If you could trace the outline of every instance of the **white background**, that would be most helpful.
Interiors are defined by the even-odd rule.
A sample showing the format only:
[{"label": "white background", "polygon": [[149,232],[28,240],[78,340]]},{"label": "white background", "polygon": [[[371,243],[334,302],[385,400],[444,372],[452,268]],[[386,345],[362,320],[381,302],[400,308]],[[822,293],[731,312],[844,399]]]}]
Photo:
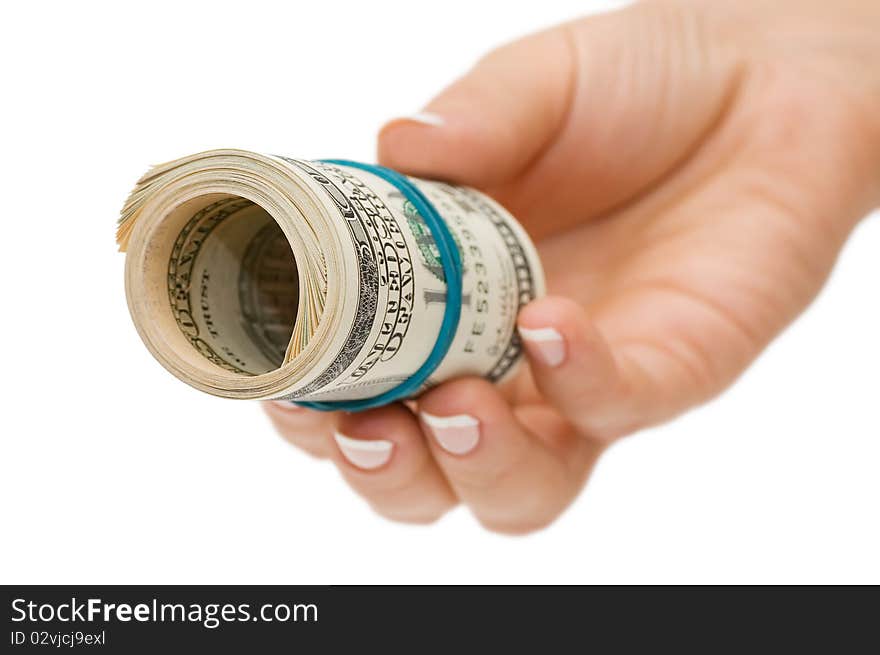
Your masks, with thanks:
[{"label": "white background", "polygon": [[130,322],[123,293],[123,258],[112,241],[117,213],[134,180],[151,164],[211,147],[234,146],[311,158],[333,156],[372,161],[376,129],[389,117],[412,112],[488,48],[521,34],[604,6],[598,2],[517,3],[251,2],[7,3],[1,11],[3,227],[0,260],[2,287],[3,424],[0,445],[0,582],[4,583],[781,582],[880,582],[880,426],[877,373],[880,363],[880,224],[876,216],[860,225],[818,301],[725,396],[677,421],[623,441],[604,457],[582,498],[550,530],[516,539],[487,534],[461,509],[429,528],[394,525],[377,517],[342,483],[333,467],[296,452],[275,435],[257,406],[204,396],[172,378],[147,354]]}]

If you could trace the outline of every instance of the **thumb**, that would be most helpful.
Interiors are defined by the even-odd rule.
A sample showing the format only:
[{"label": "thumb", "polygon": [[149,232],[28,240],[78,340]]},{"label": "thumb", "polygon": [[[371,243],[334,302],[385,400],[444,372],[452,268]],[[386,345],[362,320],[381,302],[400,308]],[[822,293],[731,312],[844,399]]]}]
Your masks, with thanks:
[{"label": "thumb", "polygon": [[639,3],[614,12],[583,18],[516,41],[489,54],[468,73],[430,102],[421,114],[392,121],[381,130],[378,148],[379,162],[408,173],[477,187],[499,200],[536,236],[554,233],[603,215],[667,181],[697,154],[705,154],[711,138],[733,111],[743,80],[741,55],[716,36],[725,26],[709,19],[701,3]]},{"label": "thumb", "polygon": [[567,112],[575,64],[565,27],[557,27],[527,37],[497,49],[480,60],[473,69],[428,103],[423,112],[391,121],[381,129],[378,142],[378,159],[381,164],[418,176],[431,177],[484,188],[512,179],[534,160],[559,129]]}]

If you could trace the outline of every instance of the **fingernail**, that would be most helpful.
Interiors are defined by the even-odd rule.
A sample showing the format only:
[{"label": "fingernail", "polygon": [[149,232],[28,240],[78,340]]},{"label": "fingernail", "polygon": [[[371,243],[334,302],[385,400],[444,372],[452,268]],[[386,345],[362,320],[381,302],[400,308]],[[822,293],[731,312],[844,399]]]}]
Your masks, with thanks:
[{"label": "fingernail", "polygon": [[435,416],[421,411],[420,416],[429,427],[435,439],[443,449],[452,454],[462,455],[474,450],[479,440],[479,421],[471,416],[463,414],[445,417]]},{"label": "fingernail", "polygon": [[396,120],[404,120],[411,121],[431,126],[438,127],[444,125],[445,121],[440,115],[429,112],[419,112],[413,114],[400,117]]},{"label": "fingernail", "polygon": [[390,441],[384,440],[370,440],[352,439],[336,431],[334,438],[342,453],[349,462],[358,467],[365,469],[376,469],[387,463],[391,456],[394,444]]},{"label": "fingernail", "polygon": [[303,410],[304,408],[298,405],[291,401],[281,400],[274,400],[270,401],[273,405],[282,409],[289,412],[298,412]]},{"label": "fingernail", "polygon": [[560,365],[565,360],[565,343],[561,334],[553,328],[530,329],[519,327],[519,333],[533,355],[546,365],[552,367]]}]

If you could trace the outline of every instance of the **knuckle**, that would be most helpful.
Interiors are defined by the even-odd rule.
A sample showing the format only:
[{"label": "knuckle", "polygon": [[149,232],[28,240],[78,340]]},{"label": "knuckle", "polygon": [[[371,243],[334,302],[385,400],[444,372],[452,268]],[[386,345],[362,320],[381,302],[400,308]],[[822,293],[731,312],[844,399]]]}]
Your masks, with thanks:
[{"label": "knuckle", "polygon": [[340,412],[336,413],[334,423],[336,429],[344,434],[351,436],[362,435],[366,437],[370,435],[383,436],[391,430],[396,431],[405,431],[406,422],[402,420],[405,416],[401,411],[401,407],[396,404],[389,405],[355,413]]},{"label": "knuckle", "polygon": [[323,459],[329,456],[329,443],[328,445],[329,434],[324,434],[315,430],[305,431],[279,430],[280,436],[287,442],[296,448],[318,458]]},{"label": "knuckle", "polygon": [[549,526],[559,517],[573,498],[568,481],[557,484],[552,483],[535,485],[527,491],[510,500],[505,508],[498,508],[494,511],[475,512],[478,520],[486,529],[500,534],[521,535],[536,532]]},{"label": "knuckle", "polygon": [[374,501],[404,496],[420,482],[428,473],[430,459],[426,454],[416,463],[409,463],[403,466],[384,466],[375,470],[368,470],[356,468],[343,458],[337,463],[345,478],[352,487],[360,494]]},{"label": "knuckle", "polygon": [[432,414],[436,414],[441,416],[456,413],[474,414],[473,408],[483,400],[483,404],[497,392],[494,386],[483,378],[466,377],[444,383],[424,394],[419,400],[419,408]]},{"label": "knuckle", "polygon": [[475,490],[485,491],[499,486],[505,477],[510,471],[510,467],[495,463],[487,465],[480,465],[457,460],[454,467],[447,465],[447,471],[456,484]]},{"label": "knuckle", "polygon": [[418,525],[429,525],[435,523],[447,513],[454,505],[450,502],[439,503],[433,502],[409,504],[398,506],[391,506],[378,503],[371,503],[371,508],[379,515],[394,522]]},{"label": "knuckle", "polygon": [[310,456],[320,460],[327,459],[328,455],[327,449],[319,445],[311,444],[304,444],[288,439],[288,442],[299,450]]},{"label": "knuckle", "polygon": [[[508,477],[523,469],[528,451],[524,444],[508,448],[503,455],[485,458],[473,457],[457,457],[451,461],[444,461],[441,466],[456,484],[475,490],[485,491],[500,487]],[[504,434],[497,434],[492,436],[500,441],[506,441],[510,443],[519,443],[518,439],[505,439]]]},{"label": "knuckle", "polygon": [[536,532],[546,528],[554,522],[558,515],[553,514],[548,516],[523,518],[478,518],[479,523],[488,531],[507,536],[522,536]]}]

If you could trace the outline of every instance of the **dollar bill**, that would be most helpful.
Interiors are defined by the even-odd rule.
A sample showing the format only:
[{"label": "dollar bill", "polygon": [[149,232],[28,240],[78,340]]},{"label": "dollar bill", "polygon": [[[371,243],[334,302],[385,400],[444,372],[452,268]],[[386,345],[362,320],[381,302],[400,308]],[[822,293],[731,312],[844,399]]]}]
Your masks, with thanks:
[{"label": "dollar bill", "polygon": [[[433,232],[405,192],[377,173],[341,163],[316,162],[236,150],[213,150],[158,165],[141,178],[122,210],[117,235],[120,248],[126,251],[126,293],[133,321],[150,352],[174,375],[194,387],[222,397],[312,401],[351,401],[375,398],[398,387],[422,367],[436,343],[447,306],[447,273]],[[527,234],[503,207],[476,190],[435,181],[408,178],[436,209],[451,234],[461,260],[462,309],[452,342],[439,364],[416,392],[452,378],[474,374],[499,382],[510,375],[523,355],[514,320],[521,307],[545,291],[539,258]]]}]

